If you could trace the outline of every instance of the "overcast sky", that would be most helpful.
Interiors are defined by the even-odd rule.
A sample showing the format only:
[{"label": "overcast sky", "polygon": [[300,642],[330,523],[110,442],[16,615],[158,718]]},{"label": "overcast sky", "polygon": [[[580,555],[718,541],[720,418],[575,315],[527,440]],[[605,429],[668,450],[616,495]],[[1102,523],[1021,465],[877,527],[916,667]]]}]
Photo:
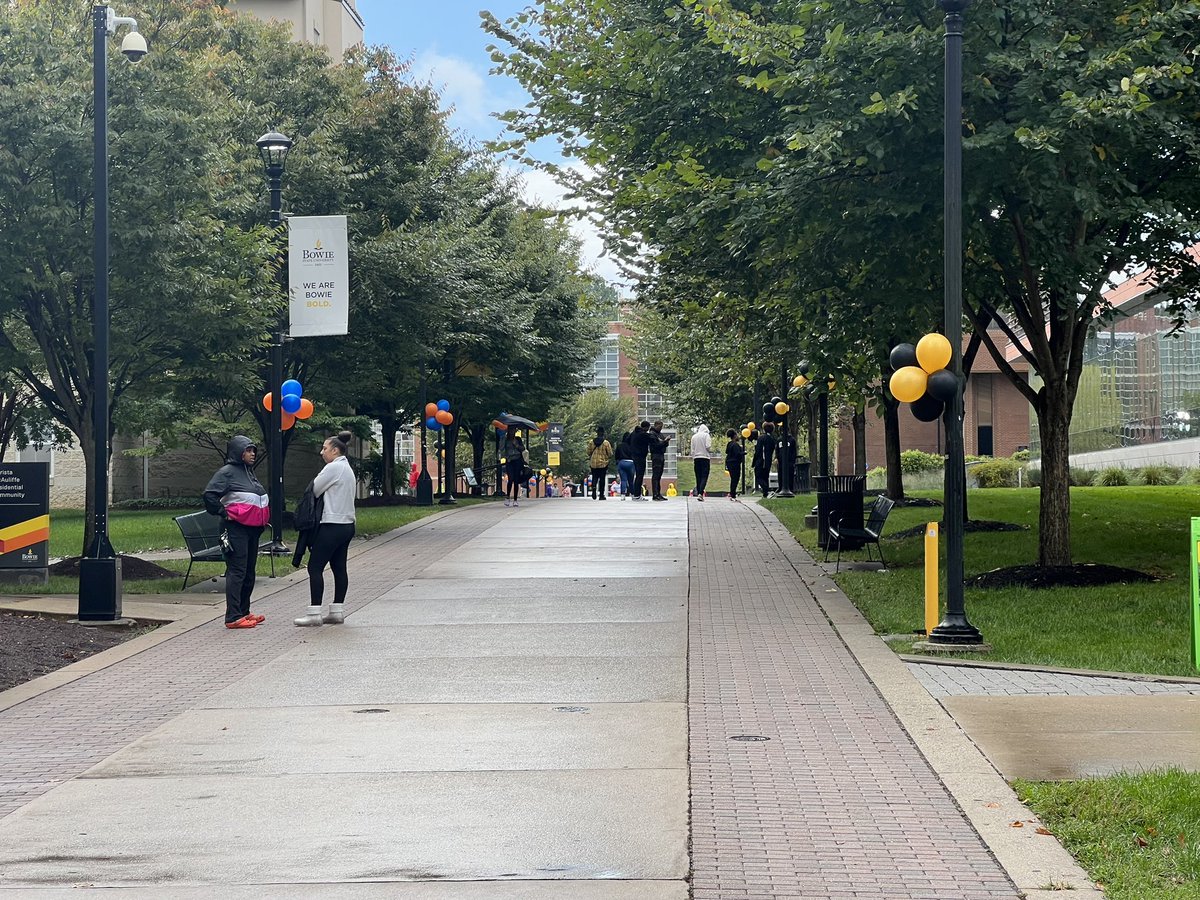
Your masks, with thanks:
[{"label": "overcast sky", "polygon": [[[416,78],[427,79],[442,92],[444,106],[453,107],[451,127],[479,143],[500,137],[505,130],[492,114],[523,105],[529,98],[518,82],[488,73],[492,65],[486,47],[492,39],[480,27],[479,10],[486,9],[503,21],[520,12],[528,4],[522,0],[442,0],[438,2],[407,0],[357,0],[356,6],[364,19],[367,43],[389,45],[400,58],[411,58]],[[621,281],[615,265],[608,258],[601,258],[602,246],[594,228],[583,222],[572,226],[583,243],[583,263],[611,282]],[[562,206],[562,189],[550,178],[539,172],[523,171],[527,200],[549,206]],[[553,159],[555,145],[548,143],[538,149],[542,159]],[[507,159],[503,165],[515,171],[515,164]]]}]

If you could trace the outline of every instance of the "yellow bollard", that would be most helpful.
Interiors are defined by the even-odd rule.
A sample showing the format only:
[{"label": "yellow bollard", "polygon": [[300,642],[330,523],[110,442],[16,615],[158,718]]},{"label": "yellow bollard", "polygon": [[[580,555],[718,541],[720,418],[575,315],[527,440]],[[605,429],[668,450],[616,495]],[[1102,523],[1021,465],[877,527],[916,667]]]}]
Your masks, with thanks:
[{"label": "yellow bollard", "polygon": [[926,527],[924,543],[925,557],[925,631],[927,638],[939,622],[939,568],[938,545],[938,522],[929,522]]}]

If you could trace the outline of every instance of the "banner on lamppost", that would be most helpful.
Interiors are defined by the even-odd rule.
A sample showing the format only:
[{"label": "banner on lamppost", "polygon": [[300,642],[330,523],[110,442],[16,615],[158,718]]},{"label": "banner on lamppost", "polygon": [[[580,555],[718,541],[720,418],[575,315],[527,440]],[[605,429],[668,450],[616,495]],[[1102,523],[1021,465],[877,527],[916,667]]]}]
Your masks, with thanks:
[{"label": "banner on lamppost", "polygon": [[49,464],[42,462],[0,464],[0,569],[45,569],[48,565],[48,544],[50,523],[49,508]]},{"label": "banner on lamppost", "polygon": [[323,335],[342,335],[348,332],[349,289],[347,220],[344,215],[288,218],[289,240],[290,336],[294,338]]},{"label": "banner on lamppost", "polygon": [[546,446],[548,452],[557,452],[561,453],[563,449],[564,433],[564,427],[562,423],[550,422],[546,434]]}]

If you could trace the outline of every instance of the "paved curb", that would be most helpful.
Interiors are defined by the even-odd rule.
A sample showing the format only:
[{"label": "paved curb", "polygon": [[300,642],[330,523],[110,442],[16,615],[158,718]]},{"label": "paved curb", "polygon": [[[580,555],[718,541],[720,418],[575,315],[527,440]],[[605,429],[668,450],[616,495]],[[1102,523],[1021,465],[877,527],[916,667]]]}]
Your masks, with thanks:
[{"label": "paved curb", "polygon": [[[160,644],[224,616],[223,604],[212,607],[206,607],[194,614],[157,628],[152,632],[133,639],[0,693],[0,712],[121,662]],[[459,510],[447,509],[422,518],[391,531],[357,543],[347,555],[352,558],[436,521]],[[294,586],[297,581],[308,577],[302,569],[286,575],[277,577],[272,584],[254,593],[253,602],[262,600]],[[473,505],[458,509],[471,509]]]},{"label": "paved curb", "polygon": [[820,564],[815,562],[773,515],[755,504],[753,508],[797,574],[813,593],[814,598],[860,666],[879,691],[923,755],[1011,879],[1029,900],[1064,896],[1061,891],[1070,890],[1074,900],[1101,900],[1103,894],[1053,835],[1037,833],[1042,824],[1032,811],[1020,802],[1010,786],[951,717],[907,669],[907,665],[880,638]]},{"label": "paved curb", "polygon": [[1065,668],[1036,665],[975,660],[951,659],[912,654],[896,654],[901,661],[914,664],[997,670],[1006,670],[1082,676],[1125,680],[1145,683],[1200,684],[1200,678],[1183,676],[1170,676],[1141,673],[1128,673],[1096,670]]}]

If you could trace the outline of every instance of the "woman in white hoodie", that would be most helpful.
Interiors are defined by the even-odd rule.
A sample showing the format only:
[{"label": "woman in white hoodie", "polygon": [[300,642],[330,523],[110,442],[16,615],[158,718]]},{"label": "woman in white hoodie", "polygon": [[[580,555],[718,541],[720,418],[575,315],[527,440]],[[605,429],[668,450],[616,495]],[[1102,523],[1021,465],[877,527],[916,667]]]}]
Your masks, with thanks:
[{"label": "woman in white hoodie", "polygon": [[697,428],[691,440],[691,455],[693,459],[696,480],[695,495],[702,503],[705,499],[706,487],[710,472],[710,458],[712,454],[711,438],[709,430],[706,424],[701,423]]},{"label": "woman in white hoodie", "polygon": [[[355,532],[355,515],[356,480],[346,454],[352,436],[351,432],[342,432],[336,437],[327,438],[320,452],[325,465],[313,482],[313,494],[324,501],[319,525],[312,539],[308,565],[310,592],[310,604],[307,614],[294,620],[297,626],[318,626],[322,624],[341,624],[344,620],[344,604],[348,589],[347,551]],[[328,614],[323,615],[324,570],[327,564],[334,575],[334,598]]]}]

